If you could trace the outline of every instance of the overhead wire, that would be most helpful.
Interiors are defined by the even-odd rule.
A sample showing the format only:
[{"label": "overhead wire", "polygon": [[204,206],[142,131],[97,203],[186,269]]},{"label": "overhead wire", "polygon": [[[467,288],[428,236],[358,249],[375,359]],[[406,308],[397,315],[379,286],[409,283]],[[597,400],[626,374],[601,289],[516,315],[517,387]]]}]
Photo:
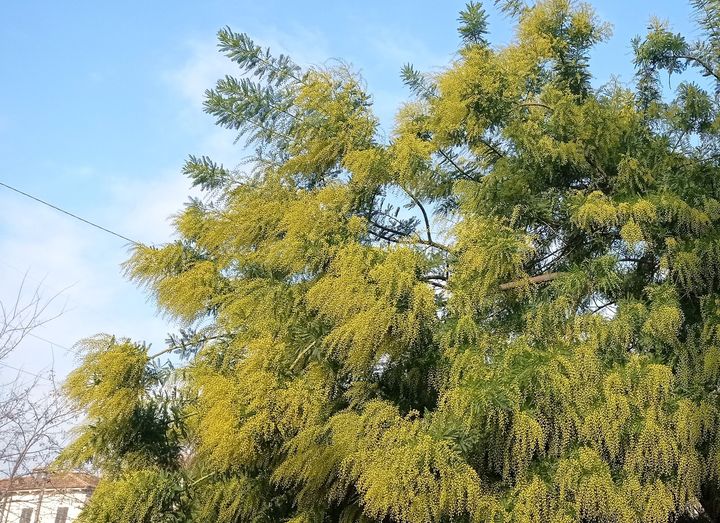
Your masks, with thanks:
[{"label": "overhead wire", "polygon": [[33,200],[67,215],[86,224],[110,234],[127,241],[128,242],[135,245],[141,245],[141,243],[128,237],[103,226],[81,217],[73,213],[19,189],[1,181],[0,180],[0,185],[6,188]]},{"label": "overhead wire", "polygon": [[[141,245],[141,243],[126,236],[84,218],[35,196],[1,181],[0,185],[8,189],[65,214],[86,224],[124,240],[134,245]],[[45,380],[53,381],[46,377],[8,364],[0,361],[1,366]],[[37,335],[33,333],[29,333],[28,335],[39,340],[47,343],[52,347],[54,346],[70,352],[73,350],[61,344]],[[3,261],[2,263],[7,266],[16,270],[18,269]]]},{"label": "overhead wire", "polygon": [[28,336],[30,336],[39,340],[47,343],[52,346],[57,347],[64,350],[68,352],[72,352],[74,350],[63,345],[37,335],[32,333],[28,333]]},{"label": "overhead wire", "polygon": [[47,377],[40,374],[31,372],[18,367],[13,366],[4,362],[0,362],[0,366],[2,366],[34,377],[48,381],[53,381],[52,379]]}]

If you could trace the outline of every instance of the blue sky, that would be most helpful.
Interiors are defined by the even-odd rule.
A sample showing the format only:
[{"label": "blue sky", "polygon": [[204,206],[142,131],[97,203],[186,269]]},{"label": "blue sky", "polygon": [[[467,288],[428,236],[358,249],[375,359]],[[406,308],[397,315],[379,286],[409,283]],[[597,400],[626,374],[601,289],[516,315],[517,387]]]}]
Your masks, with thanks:
[{"label": "blue sky", "polygon": [[[158,244],[171,238],[167,217],[180,208],[190,192],[179,170],[188,154],[205,154],[233,166],[244,157],[231,132],[218,129],[201,110],[202,94],[220,76],[235,69],[215,51],[215,31],[226,25],[295,58],[300,64],[317,64],[339,57],[363,73],[385,130],[390,130],[394,110],[407,94],[399,79],[400,66],[409,61],[424,70],[439,70],[449,62],[457,48],[456,19],[464,1],[312,1],[180,0],[104,2],[81,0],[66,2],[29,0],[1,3],[3,29],[0,33],[0,179],[139,241]],[[39,286],[47,297],[62,290],[58,303],[66,312],[36,332],[42,338],[28,338],[11,363],[32,373],[48,369],[52,361],[61,376],[74,364],[64,350],[80,338],[100,332],[111,332],[160,345],[171,325],[156,313],[145,292],[123,279],[119,266],[129,253],[124,242],[0,188],[0,300],[9,301],[27,272],[27,286]],[[670,20],[674,29],[693,35],[689,7],[681,0],[645,1],[598,0],[594,3],[600,17],[614,25],[613,38],[593,53],[594,82],[601,84],[617,73],[625,83],[632,80],[631,37],[644,31],[651,14]],[[491,11],[492,41],[504,43],[511,37],[511,21]],[[0,367],[0,377],[11,370]]]}]

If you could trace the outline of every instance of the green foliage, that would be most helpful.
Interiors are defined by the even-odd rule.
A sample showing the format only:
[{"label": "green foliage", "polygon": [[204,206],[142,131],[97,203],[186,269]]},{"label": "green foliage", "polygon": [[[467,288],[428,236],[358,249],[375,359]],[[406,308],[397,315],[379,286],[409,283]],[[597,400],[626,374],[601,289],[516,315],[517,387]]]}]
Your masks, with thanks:
[{"label": "green foliage", "polygon": [[[305,69],[256,45],[247,35],[221,30],[220,50],[239,66],[242,76],[222,78],[207,94],[205,108],[220,125],[244,135],[257,148],[250,175],[222,166],[203,156],[190,158],[183,171],[205,192],[174,217],[178,240],[160,247],[137,246],[125,267],[128,277],[149,289],[161,312],[180,320],[183,330],[169,339],[175,366],[157,364],[142,345],[109,337],[89,339],[66,386],[67,394],[88,416],[60,461],[68,465],[91,463],[103,471],[103,482],[81,519],[88,522],[249,521],[327,522],[660,523],[692,518],[700,508],[718,517],[720,470],[720,205],[719,28],[720,4],[713,0],[693,1],[701,40],[694,42],[653,20],[646,36],[633,41],[638,80],[632,88],[614,83],[594,88],[588,56],[610,33],[588,5],[566,0],[547,0],[531,4],[520,1],[497,2],[518,23],[514,40],[501,48],[490,45],[485,10],[471,1],[459,15],[461,46],[455,60],[439,74],[423,74],[407,64],[401,74],[413,97],[399,108],[390,141],[381,140],[363,81],[346,65]],[[660,75],[699,72],[695,83],[681,80],[674,94],[664,92]]]},{"label": "green foliage", "polygon": [[180,447],[175,419],[179,414],[178,405],[169,403],[162,388],[164,370],[150,363],[145,346],[105,335],[99,335],[81,342],[82,364],[69,375],[64,385],[65,393],[75,406],[87,414],[88,422],[78,428],[81,435],[61,453],[58,462],[65,465],[81,465],[89,461],[113,474],[138,467],[161,466],[173,471],[177,467]]},{"label": "green foliage", "polygon": [[179,523],[187,520],[183,515],[183,508],[180,503],[180,495],[183,490],[183,485],[178,476],[151,469],[141,469],[126,474],[112,481],[102,480],[91,499],[79,518],[78,522],[129,523],[141,522],[148,523]]},{"label": "green foliage", "polygon": [[194,186],[198,186],[207,191],[219,188],[227,184],[231,175],[228,170],[212,161],[211,159],[205,156],[198,158],[190,156],[183,168],[183,173],[191,179]]},{"label": "green foliage", "polygon": [[486,35],[488,31],[487,24],[487,15],[480,2],[471,2],[466,5],[465,10],[461,11],[459,18],[460,26],[458,30],[462,39],[465,44],[478,44],[487,45]]}]

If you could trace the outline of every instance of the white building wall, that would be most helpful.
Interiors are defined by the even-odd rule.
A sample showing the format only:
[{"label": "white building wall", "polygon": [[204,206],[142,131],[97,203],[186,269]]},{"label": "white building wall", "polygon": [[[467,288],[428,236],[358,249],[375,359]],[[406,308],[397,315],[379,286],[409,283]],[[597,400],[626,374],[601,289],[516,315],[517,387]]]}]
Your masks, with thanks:
[{"label": "white building wall", "polygon": [[67,523],[72,523],[77,518],[90,495],[87,490],[76,490],[70,489],[65,491],[46,491],[42,492],[38,491],[25,493],[18,493],[11,495],[5,504],[4,510],[0,519],[0,523],[21,523],[22,509],[32,509],[31,523],[55,523],[58,509],[62,507],[68,507]]}]

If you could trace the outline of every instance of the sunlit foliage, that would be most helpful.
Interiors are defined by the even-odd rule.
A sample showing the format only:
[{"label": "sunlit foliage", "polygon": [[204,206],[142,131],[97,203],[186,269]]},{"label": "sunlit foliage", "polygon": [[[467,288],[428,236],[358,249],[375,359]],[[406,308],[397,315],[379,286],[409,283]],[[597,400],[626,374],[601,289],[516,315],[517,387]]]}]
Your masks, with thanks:
[{"label": "sunlit foliage", "polygon": [[[67,394],[88,416],[60,463],[91,463],[103,472],[102,484],[81,519],[86,522],[348,522],[661,523],[720,512],[720,213],[720,129],[720,2],[694,0],[700,41],[692,42],[657,20],[635,42],[636,87],[593,83],[588,56],[611,32],[588,5],[566,0],[498,2],[517,27],[514,40],[501,48],[490,45],[486,10],[472,1],[459,16],[460,49],[444,71],[425,75],[407,64],[401,72],[412,98],[399,109],[391,137],[382,139],[363,80],[344,64],[305,69],[226,28],[219,33],[220,48],[241,70],[206,92],[205,108],[221,125],[238,133],[254,148],[250,172],[227,168],[205,157],[190,157],[184,171],[204,192],[174,217],[178,240],[160,247],[137,246],[125,266],[129,278],[148,289],[161,311],[184,324],[163,355],[148,355],[144,346],[106,336],[85,342],[81,364],[67,380]],[[660,81],[670,73],[677,79],[672,92]]]}]

